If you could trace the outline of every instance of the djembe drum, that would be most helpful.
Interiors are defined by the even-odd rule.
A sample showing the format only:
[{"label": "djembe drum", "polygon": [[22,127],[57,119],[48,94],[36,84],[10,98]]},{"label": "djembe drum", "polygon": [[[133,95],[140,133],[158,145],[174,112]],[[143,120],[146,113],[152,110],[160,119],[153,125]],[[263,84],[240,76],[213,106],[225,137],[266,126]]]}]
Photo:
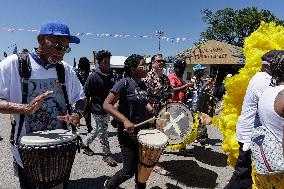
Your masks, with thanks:
[{"label": "djembe drum", "polygon": [[139,147],[139,161],[140,161],[138,165],[138,181],[142,183],[145,183],[148,179],[152,171],[153,167],[157,164],[163,149],[167,144],[168,140],[168,138],[165,134],[160,131],[156,129],[145,129],[147,130],[143,130],[139,131],[138,135]]},{"label": "djembe drum", "polygon": [[79,146],[79,141],[76,134],[68,130],[59,129],[53,130],[40,131],[32,133],[22,137],[20,141],[19,147],[19,151],[23,164],[24,169],[28,176],[31,180],[34,185],[41,189],[42,188],[52,188],[62,184],[64,179],[68,177],[71,172],[72,167],[76,152]]}]

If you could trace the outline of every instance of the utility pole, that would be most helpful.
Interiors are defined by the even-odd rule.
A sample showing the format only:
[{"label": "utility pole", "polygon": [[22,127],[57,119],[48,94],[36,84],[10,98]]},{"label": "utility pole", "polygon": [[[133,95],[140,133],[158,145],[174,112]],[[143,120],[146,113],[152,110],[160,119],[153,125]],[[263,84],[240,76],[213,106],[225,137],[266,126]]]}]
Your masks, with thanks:
[{"label": "utility pole", "polygon": [[94,70],[96,67],[96,59],[97,53],[94,49],[93,52],[93,62]]},{"label": "utility pole", "polygon": [[74,57],[73,63],[73,67],[75,70],[76,66],[76,59]]},{"label": "utility pole", "polygon": [[161,48],[160,43],[161,38],[164,36],[164,32],[162,31],[156,31],[156,35],[158,38],[158,49],[160,53]]}]

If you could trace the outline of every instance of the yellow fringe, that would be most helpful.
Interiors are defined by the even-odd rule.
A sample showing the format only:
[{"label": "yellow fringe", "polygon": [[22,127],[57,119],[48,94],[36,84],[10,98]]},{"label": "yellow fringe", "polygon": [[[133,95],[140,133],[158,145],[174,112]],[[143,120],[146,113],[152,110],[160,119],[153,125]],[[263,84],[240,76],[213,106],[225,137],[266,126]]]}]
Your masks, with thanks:
[{"label": "yellow fringe", "polygon": [[187,133],[185,137],[184,138],[184,142],[182,143],[174,144],[170,144],[166,147],[168,148],[173,149],[179,149],[183,148],[188,144],[192,143],[193,141],[197,139],[197,135],[199,123],[199,119],[198,114],[194,113],[193,115],[194,119],[194,123],[193,123],[191,132]]}]

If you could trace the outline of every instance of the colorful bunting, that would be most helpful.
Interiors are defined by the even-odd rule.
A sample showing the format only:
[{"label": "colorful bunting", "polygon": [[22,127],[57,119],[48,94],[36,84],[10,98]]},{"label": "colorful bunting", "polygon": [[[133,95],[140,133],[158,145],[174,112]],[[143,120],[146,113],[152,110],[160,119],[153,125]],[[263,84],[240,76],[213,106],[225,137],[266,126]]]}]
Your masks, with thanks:
[{"label": "colorful bunting", "polygon": [[[163,32],[162,35],[158,36],[157,33],[162,31],[156,31],[156,35],[138,35],[120,34],[102,33],[98,33],[86,32],[84,33],[80,32],[73,34],[80,37],[80,36],[84,36],[103,37],[109,37],[120,38],[131,38],[129,37],[151,39],[159,37],[159,39],[164,40],[167,42],[176,42],[176,43],[188,41],[190,40],[189,38],[181,37],[165,37]],[[10,28],[2,27],[1,30],[7,31],[13,33],[20,31],[33,32],[39,32],[39,30],[35,29],[26,29],[20,28],[16,29],[14,28]]]}]

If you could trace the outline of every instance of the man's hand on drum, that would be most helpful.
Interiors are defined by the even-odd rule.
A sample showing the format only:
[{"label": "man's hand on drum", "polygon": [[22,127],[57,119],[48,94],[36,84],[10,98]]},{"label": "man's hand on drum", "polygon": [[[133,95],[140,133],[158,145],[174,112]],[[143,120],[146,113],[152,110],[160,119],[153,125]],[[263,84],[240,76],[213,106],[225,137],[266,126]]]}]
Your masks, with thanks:
[{"label": "man's hand on drum", "polygon": [[127,120],[123,122],[124,126],[124,131],[129,133],[133,133],[134,131],[134,124],[132,123],[128,120]]},{"label": "man's hand on drum", "polygon": [[57,119],[63,121],[65,121],[68,125],[69,123],[77,127],[79,126],[80,120],[80,116],[76,113],[72,113],[71,115],[67,115],[69,114],[61,116],[57,116]]},{"label": "man's hand on drum", "polygon": [[48,91],[36,97],[28,104],[24,104],[23,110],[25,114],[32,114],[36,112],[42,105],[45,99],[50,96],[53,92],[54,91]]}]

